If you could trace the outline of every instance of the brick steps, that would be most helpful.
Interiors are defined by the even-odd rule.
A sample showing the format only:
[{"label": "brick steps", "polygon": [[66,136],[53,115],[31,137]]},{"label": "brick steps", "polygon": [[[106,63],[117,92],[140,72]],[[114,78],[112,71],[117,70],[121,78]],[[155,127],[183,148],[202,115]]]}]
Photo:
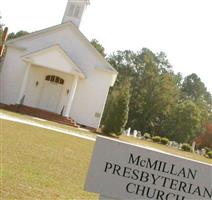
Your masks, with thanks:
[{"label": "brick steps", "polygon": [[6,105],[1,103],[0,104],[0,108],[4,109]]},{"label": "brick steps", "polygon": [[36,108],[31,107],[23,105],[2,105],[1,108],[14,112],[15,112],[32,116],[44,119],[55,122],[71,126],[78,128],[80,127],[73,119],[69,118],[67,118],[58,114],[43,110]]}]

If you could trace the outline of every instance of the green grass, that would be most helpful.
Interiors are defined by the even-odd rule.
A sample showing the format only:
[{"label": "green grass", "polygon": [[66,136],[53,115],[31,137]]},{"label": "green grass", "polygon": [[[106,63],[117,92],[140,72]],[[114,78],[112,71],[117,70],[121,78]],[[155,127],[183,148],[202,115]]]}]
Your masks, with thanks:
[{"label": "green grass", "polygon": [[27,121],[32,122],[38,123],[38,124],[47,126],[51,127],[55,127],[63,130],[74,131],[74,133],[78,133],[82,135],[91,137],[95,138],[96,137],[96,133],[94,133],[88,130],[84,129],[80,129],[70,126],[62,124],[55,122],[42,119],[41,119],[34,117],[18,113],[8,111],[1,109],[0,110],[0,115],[1,113],[6,115],[12,117]]},{"label": "green grass", "polygon": [[30,126],[20,124],[1,120],[1,141],[2,147],[1,152],[2,166],[1,170],[2,180],[1,190],[2,192],[2,199],[10,200],[11,199],[61,199],[97,199],[97,195],[85,192],[83,189],[92,152],[94,146],[94,142],[77,138],[63,134],[55,134],[55,132]]}]

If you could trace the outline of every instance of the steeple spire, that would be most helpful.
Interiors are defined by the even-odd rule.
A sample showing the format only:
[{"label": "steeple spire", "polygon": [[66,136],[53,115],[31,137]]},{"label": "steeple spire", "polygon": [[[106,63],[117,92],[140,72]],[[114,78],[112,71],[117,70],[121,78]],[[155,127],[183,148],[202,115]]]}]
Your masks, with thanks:
[{"label": "steeple spire", "polygon": [[86,7],[90,4],[89,0],[68,0],[68,1],[64,15],[62,22],[63,23],[70,21],[76,25],[78,27],[79,27],[83,13]]}]

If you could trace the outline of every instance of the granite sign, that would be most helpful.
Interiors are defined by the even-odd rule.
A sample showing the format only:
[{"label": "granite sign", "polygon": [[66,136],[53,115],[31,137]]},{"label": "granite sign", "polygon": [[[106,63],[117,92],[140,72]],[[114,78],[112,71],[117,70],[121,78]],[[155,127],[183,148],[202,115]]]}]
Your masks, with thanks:
[{"label": "granite sign", "polygon": [[179,157],[154,150],[145,148],[103,137],[97,137],[97,139],[85,186],[85,189],[90,192],[99,193],[102,197],[106,197],[109,199],[144,199],[167,200],[207,200],[212,199],[212,165],[207,164]]}]

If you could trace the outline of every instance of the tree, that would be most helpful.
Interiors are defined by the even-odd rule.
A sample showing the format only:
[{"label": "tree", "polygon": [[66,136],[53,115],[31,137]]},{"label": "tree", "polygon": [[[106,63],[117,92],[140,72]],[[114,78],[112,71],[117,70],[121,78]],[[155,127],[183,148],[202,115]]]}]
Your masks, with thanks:
[{"label": "tree", "polygon": [[207,122],[208,115],[212,110],[212,98],[210,92],[207,91],[207,89],[204,84],[201,80],[197,75],[193,73],[193,74],[186,76],[182,84],[182,89],[181,87],[182,95],[182,100],[188,100],[186,99],[193,101],[199,108],[201,110],[202,122],[203,124],[206,120]]},{"label": "tree", "polygon": [[197,75],[198,74],[193,73],[190,75],[186,76],[182,84],[182,97],[185,99],[189,99],[193,101],[198,101],[196,100],[202,99],[206,100],[208,96],[207,88],[206,88],[204,84],[201,80]]},{"label": "tree", "polygon": [[[3,25],[4,26],[1,22],[0,20],[0,66],[1,68],[1,63],[2,59],[4,56],[6,51],[5,50],[5,45],[6,37],[8,29],[7,27],[3,29]],[[0,15],[0,19],[1,21],[1,17]]]},{"label": "tree", "polygon": [[[3,25],[1,21],[2,17],[0,15],[0,42],[1,42],[3,32]],[[1,45],[3,44],[0,43],[0,44]]]},{"label": "tree", "polygon": [[[108,59],[109,62],[119,73],[115,86],[115,87],[119,87],[119,90],[123,90],[122,86],[123,86],[126,79],[130,81],[130,91],[129,113],[127,126],[129,126],[135,129],[142,131],[149,131],[154,133],[159,133],[163,123],[171,109],[171,108],[177,101],[179,92],[177,88],[177,83],[176,78],[171,70],[171,66],[168,61],[164,53],[155,54],[148,49],[144,48],[136,53],[128,50],[124,51],[118,51],[109,56]],[[113,101],[109,98],[107,105]],[[107,106],[106,107],[105,112],[107,112]],[[113,94],[111,92],[109,96]]]},{"label": "tree", "polygon": [[202,147],[200,148],[207,147],[208,147],[212,149],[212,121],[209,121],[205,123],[204,126],[204,131],[195,139],[197,146]]},{"label": "tree", "polygon": [[139,130],[143,132],[150,132],[153,134],[160,134],[163,124],[172,107],[177,101],[179,92],[173,74],[171,70],[171,66],[163,53],[155,54],[148,49],[144,49],[137,55],[140,59],[140,73],[135,76],[132,82],[132,94],[130,102],[130,107],[128,125],[135,129]]},{"label": "tree", "polygon": [[[156,54],[144,47],[141,51],[135,52],[129,50],[123,51],[118,51],[108,56],[107,60],[119,73],[117,80],[113,89],[110,90],[109,97],[107,102],[104,116],[108,116],[109,108],[112,106],[114,113],[116,108],[113,103],[117,100],[118,95],[114,95],[117,91],[121,92],[124,88],[123,86],[126,79],[130,82],[130,85],[129,94],[130,92],[128,121],[126,126],[144,132],[149,132],[154,135],[155,134],[170,137],[179,141],[189,141],[199,133],[202,127],[202,125],[208,118],[208,116],[211,112],[211,95],[198,77],[194,73],[183,80],[180,73],[176,74],[172,71],[172,67],[169,62],[165,54],[162,52]],[[176,122],[179,116],[179,124],[175,127]]]},{"label": "tree", "polygon": [[127,80],[125,80],[125,82],[123,86],[122,87],[123,89],[121,90],[117,87],[113,89],[109,99],[109,104],[105,107],[107,107],[103,123],[104,125],[103,131],[108,134],[115,133],[113,134],[120,135],[125,127],[128,117],[130,93],[129,95],[130,84],[129,86],[130,82]]},{"label": "tree", "polygon": [[8,40],[14,39],[20,37],[24,36],[28,34],[30,34],[26,31],[21,31],[23,30],[19,31],[16,33],[13,32],[8,34]]},{"label": "tree", "polygon": [[161,129],[165,120],[169,114],[172,108],[177,101],[178,91],[172,77],[168,74],[159,75],[157,69],[153,66],[149,65],[146,69],[142,78],[140,82],[140,90],[139,97],[137,100],[138,103],[134,106],[137,111],[132,122],[134,128],[143,132],[150,132],[154,135],[155,134],[160,135]]},{"label": "tree", "polygon": [[167,136],[173,140],[180,142],[191,142],[197,135],[200,132],[201,128],[201,112],[197,105],[196,104],[190,100],[186,100],[182,102],[176,105],[176,106],[173,110],[166,125]]},{"label": "tree", "polygon": [[100,44],[98,40],[94,39],[93,40],[92,38],[91,43],[104,58],[106,56],[104,47]]}]

